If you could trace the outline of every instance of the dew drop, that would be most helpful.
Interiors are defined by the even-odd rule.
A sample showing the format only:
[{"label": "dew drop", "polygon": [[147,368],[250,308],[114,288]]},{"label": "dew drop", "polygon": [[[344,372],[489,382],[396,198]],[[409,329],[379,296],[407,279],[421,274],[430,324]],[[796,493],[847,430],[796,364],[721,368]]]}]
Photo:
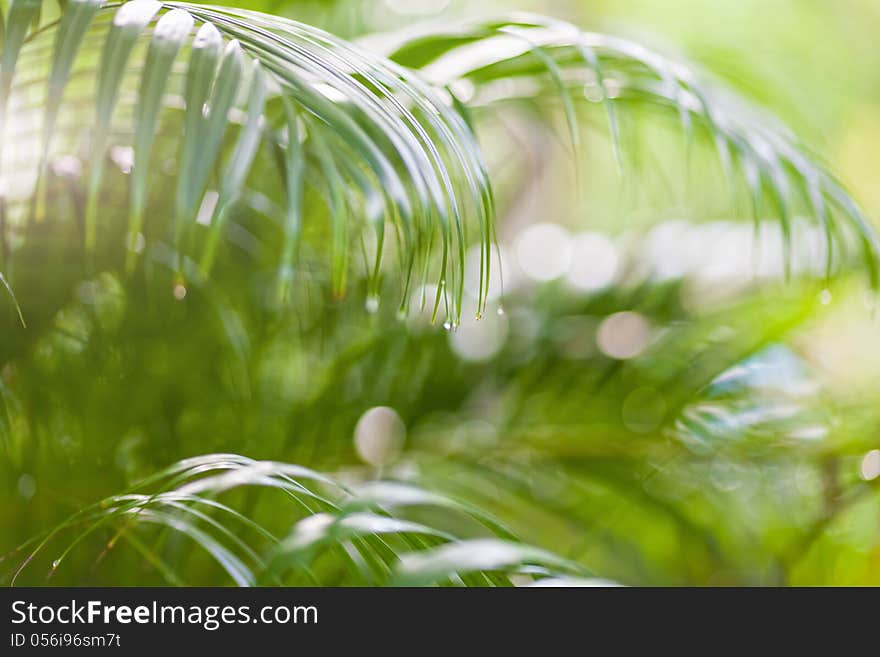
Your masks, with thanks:
[{"label": "dew drop", "polygon": [[452,326],[452,323],[448,321],[447,321],[443,323],[443,328],[448,331],[451,330]]},{"label": "dew drop", "polygon": [[497,310],[497,314],[500,316],[501,316],[505,315],[505,311],[504,308],[499,306]]},{"label": "dew drop", "polygon": [[824,289],[820,292],[819,297],[820,303],[823,305],[829,305],[832,300],[832,295],[831,291],[827,289]]},{"label": "dew drop", "polygon": [[371,314],[375,314],[379,309],[379,299],[376,295],[371,295],[367,297],[365,304],[366,311]]},{"label": "dew drop", "polygon": [[183,284],[179,283],[174,286],[173,290],[173,294],[174,298],[178,301],[182,301],[186,297],[187,293],[187,288]]},{"label": "dew drop", "polygon": [[52,570],[56,570],[59,565],[61,560],[59,559],[57,559],[53,561],[51,565]]}]

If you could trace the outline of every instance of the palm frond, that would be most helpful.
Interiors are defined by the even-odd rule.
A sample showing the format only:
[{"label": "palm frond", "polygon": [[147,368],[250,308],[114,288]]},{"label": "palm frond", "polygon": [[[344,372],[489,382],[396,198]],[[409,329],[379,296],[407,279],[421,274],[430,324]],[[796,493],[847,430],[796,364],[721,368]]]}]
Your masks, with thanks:
[{"label": "palm frond", "polygon": [[[441,301],[454,321],[460,316],[467,223],[477,224],[488,262],[492,217],[490,189],[474,139],[464,122],[435,91],[412,75],[310,26],[290,26],[273,17],[181,3],[128,2],[119,7],[84,1],[69,2],[60,22],[22,37],[34,9],[21,0],[13,2],[9,22],[17,39],[7,39],[2,73],[10,88],[3,98],[12,118],[3,152],[10,221],[8,241],[15,242],[32,222],[48,221],[50,163],[60,155],[80,157],[88,171],[83,242],[88,257],[118,238],[100,209],[106,201],[105,160],[110,147],[132,146],[128,247],[137,251],[148,229],[150,241],[167,240],[182,258],[189,254],[210,271],[226,215],[239,200],[261,143],[283,154],[273,175],[288,181],[286,198],[274,198],[288,217],[303,215],[302,204],[314,215],[314,197],[304,199],[296,190],[298,158],[310,163],[307,182],[317,197],[325,196],[330,219],[333,294],[343,295],[353,246],[372,233],[376,244],[368,270],[371,304],[378,288],[386,225],[396,226],[405,291],[416,272],[436,272]],[[144,227],[146,212],[169,212],[155,198],[154,154],[161,150],[177,159],[176,192],[171,221]],[[302,233],[298,223],[270,217],[280,223],[284,246],[279,275],[283,280]],[[196,222],[215,185],[221,189],[213,209]],[[41,134],[38,161],[32,161],[29,132]],[[440,244],[439,262],[431,257]]]},{"label": "palm frond", "polygon": [[744,185],[752,201],[756,222],[762,205],[772,206],[781,223],[787,260],[796,208],[821,225],[825,234],[826,275],[847,254],[851,240],[857,241],[873,287],[877,286],[880,243],[869,221],[840,184],[775,118],[708,80],[693,67],[622,38],[584,31],[569,23],[524,13],[506,20],[480,21],[465,25],[427,25],[364,38],[364,45],[405,66],[415,69],[435,86],[447,89],[468,106],[493,106],[516,99],[561,96],[566,121],[573,122],[572,99],[585,97],[604,106],[619,165],[626,151],[618,127],[620,110],[634,103],[670,107],[677,113],[688,148],[697,124],[703,127],[716,148],[719,164],[732,190]]},{"label": "palm frond", "polygon": [[[465,255],[475,225],[480,246],[479,314],[485,310],[494,227],[494,202],[488,176],[462,108],[543,92],[545,81],[562,104],[573,142],[579,131],[574,92],[599,99],[606,108],[615,151],[622,154],[618,111],[627,101],[674,107],[688,140],[697,122],[708,131],[727,175],[741,178],[757,207],[765,202],[776,206],[788,245],[795,211],[801,207],[825,228],[828,272],[852,238],[860,243],[872,281],[876,282],[878,241],[864,216],[839,183],[778,125],[731,95],[701,81],[692,69],[623,39],[585,32],[567,24],[532,16],[446,28],[431,26],[351,44],[311,26],[255,12],[174,2],[136,1],[115,5],[83,0],[69,1],[59,21],[27,34],[41,3],[12,1],[2,61],[2,107],[8,108],[2,157],[8,224],[2,229],[7,275],[34,222],[79,222],[85,259],[113,263],[121,241],[130,271],[144,245],[165,242],[176,252],[177,286],[185,277],[185,260],[192,259],[208,274],[231,219],[253,193],[269,195],[268,226],[260,226],[260,240],[272,245],[279,298],[285,296],[305,239],[313,253],[330,253],[329,288],[337,298],[345,292],[356,252],[363,252],[368,308],[376,308],[386,250],[385,228],[393,226],[402,291],[401,310],[406,312],[415,278],[438,283],[432,314],[444,311],[452,325],[461,317]],[[128,174],[128,226],[103,211],[119,182],[107,172],[108,153],[133,150],[120,166]],[[62,199],[50,194],[59,176],[78,178],[86,170],[85,198]],[[174,185],[174,195],[159,194],[165,185]]]},{"label": "palm frond", "polygon": [[[509,585],[513,583],[539,583],[543,579],[586,575],[584,568],[549,552],[524,545],[490,517],[469,506],[412,485],[388,481],[345,485],[333,478],[299,466],[254,460],[234,455],[218,454],[186,459],[154,475],[128,491],[85,508],[54,529],[20,549],[30,553],[16,569],[13,580],[59,542],[63,546],[51,561],[50,575],[72,558],[81,544],[94,544],[93,536],[104,537],[105,551],[119,551],[118,543],[127,543],[144,554],[168,583],[181,584],[186,579],[171,566],[181,558],[180,547],[170,534],[186,537],[212,559],[236,585],[247,586],[261,583],[360,584],[412,584]],[[236,502],[219,501],[244,488],[281,493],[291,510],[284,514],[274,498],[271,513],[265,519],[258,504],[250,503],[245,514],[233,508]],[[423,520],[407,519],[408,509],[418,510]],[[463,540],[458,533],[469,532],[476,537]],[[61,542],[64,535],[72,535],[65,547]],[[197,555],[188,558],[198,564]]]}]

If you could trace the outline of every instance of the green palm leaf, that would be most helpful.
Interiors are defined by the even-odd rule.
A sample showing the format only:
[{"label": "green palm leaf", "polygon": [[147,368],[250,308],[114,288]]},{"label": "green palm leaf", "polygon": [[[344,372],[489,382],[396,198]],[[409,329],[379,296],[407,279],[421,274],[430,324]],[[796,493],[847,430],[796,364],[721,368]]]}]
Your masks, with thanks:
[{"label": "green palm leaf", "polygon": [[[435,314],[442,306],[454,325],[461,316],[465,253],[473,223],[481,245],[479,312],[485,307],[494,219],[492,193],[479,150],[459,108],[481,105],[481,92],[500,80],[549,80],[563,104],[572,139],[577,142],[578,126],[572,90],[593,83],[606,107],[616,152],[621,152],[616,106],[631,102],[673,106],[688,136],[694,119],[702,123],[714,139],[725,171],[737,165],[758,203],[766,196],[778,206],[787,245],[796,193],[807,199],[815,220],[825,225],[829,268],[846,229],[860,240],[872,279],[876,279],[877,240],[864,217],[839,184],[766,117],[698,79],[690,69],[625,40],[581,31],[570,25],[531,16],[446,29],[433,26],[364,41],[381,57],[310,26],[253,12],[169,2],[135,1],[116,7],[86,1],[69,3],[60,22],[25,39],[26,26],[34,17],[34,3],[13,2],[3,60],[4,102],[16,104],[16,116],[26,110],[18,81],[48,61],[39,158],[19,168],[35,167],[31,186],[17,186],[8,203],[33,201],[35,220],[46,218],[48,164],[53,152],[76,150],[88,104],[97,108],[90,136],[90,166],[83,242],[88,253],[100,246],[101,232],[115,234],[98,215],[105,169],[103,160],[109,143],[132,146],[134,167],[130,180],[129,250],[140,250],[148,206],[148,179],[154,176],[152,154],[165,141],[177,142],[175,221],[148,227],[150,240],[169,239],[179,258],[195,257],[208,272],[224,233],[231,200],[242,197],[262,139],[286,154],[281,174],[288,182],[284,236],[278,271],[291,271],[302,233],[295,162],[301,149],[309,185],[325,199],[329,222],[332,289],[337,296],[344,293],[353,249],[371,232],[379,241],[367,273],[370,307],[376,305],[386,223],[396,227],[405,311],[412,277],[436,278]],[[289,111],[276,112],[278,98],[295,112],[298,137],[291,141]],[[447,89],[460,89],[463,81],[472,85],[471,97],[450,99]],[[92,89],[86,77],[98,50],[103,50]],[[121,91],[139,78],[140,99]],[[205,209],[207,229],[194,225],[200,207]],[[222,199],[205,205],[211,185]],[[514,95],[540,86],[511,86]],[[224,151],[230,154],[226,171],[219,168]],[[56,124],[62,106],[66,112],[64,126]],[[49,55],[42,44],[50,38],[54,45]],[[149,41],[147,54],[136,44]],[[29,220],[19,212],[15,224]],[[218,60],[222,41],[227,54]]]},{"label": "green palm leaf", "polygon": [[[548,552],[514,542],[508,533],[502,538],[462,540],[446,530],[399,516],[402,503],[419,506],[423,512],[442,510],[458,514],[460,521],[475,520],[484,527],[482,515],[472,516],[469,508],[441,495],[424,492],[411,485],[394,492],[397,485],[390,481],[383,490],[374,487],[365,495],[322,474],[294,465],[256,461],[235,455],[217,454],[188,459],[169,467],[126,492],[87,507],[41,537],[19,548],[29,555],[16,567],[15,578],[60,542],[63,550],[51,559],[51,572],[58,570],[91,535],[110,535],[107,548],[116,550],[118,542],[129,542],[135,549],[149,554],[149,560],[170,583],[181,583],[165,553],[171,550],[167,532],[183,535],[212,558],[234,584],[246,586],[266,581],[278,583],[305,577],[310,583],[333,584],[341,569],[355,579],[346,583],[394,583],[451,582],[461,584],[510,584],[506,573],[522,572],[525,582],[540,582],[541,578],[584,573],[584,569]],[[282,540],[273,531],[217,499],[243,488],[280,492],[305,514]],[[144,530],[158,525],[160,534]],[[65,545],[61,537],[74,534]],[[280,515],[276,505],[272,516]]]},{"label": "green palm leaf", "polygon": [[[552,88],[597,89],[600,99],[609,109],[610,129],[616,150],[622,150],[613,106],[631,103],[645,103],[671,107],[678,113],[683,131],[689,137],[694,120],[704,124],[717,148],[720,166],[730,176],[735,163],[759,206],[765,196],[776,206],[783,230],[785,249],[791,241],[791,210],[797,203],[806,204],[806,211],[825,227],[828,270],[829,276],[836,249],[846,246],[834,240],[841,222],[861,243],[872,286],[878,283],[877,257],[880,252],[880,242],[867,220],[836,180],[774,119],[729,92],[705,82],[694,69],[627,40],[581,30],[570,24],[538,16],[520,15],[509,21],[481,22],[468,25],[418,27],[365,39],[365,44],[402,65],[413,67],[435,85],[464,91],[468,97],[460,100],[473,105],[490,104],[546,93],[544,86],[525,83],[548,78]],[[481,95],[483,90],[502,80],[518,83],[504,86],[504,95]],[[562,93],[566,117],[571,117],[570,99]],[[614,99],[609,97],[608,88],[614,87]]]}]

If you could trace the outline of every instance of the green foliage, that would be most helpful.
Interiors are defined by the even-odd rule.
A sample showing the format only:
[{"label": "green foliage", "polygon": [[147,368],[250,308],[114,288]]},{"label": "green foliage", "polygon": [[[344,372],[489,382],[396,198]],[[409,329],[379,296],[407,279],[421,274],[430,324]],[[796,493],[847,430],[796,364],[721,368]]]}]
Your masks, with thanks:
[{"label": "green foliage", "polygon": [[[876,286],[880,245],[868,221],[840,183],[777,122],[683,64],[630,42],[535,16],[402,30],[349,42],[313,26],[248,10],[148,0],[117,4],[71,0],[59,16],[28,0],[13,0],[6,15],[0,73],[1,281],[13,302],[0,307],[0,518],[5,582],[95,584],[538,585],[624,583],[787,583],[796,581],[827,526],[874,490],[846,468],[870,445],[833,438],[832,404],[814,392],[814,378],[789,338],[821,311],[820,290],[862,268]],[[620,186],[645,187],[640,141],[631,125],[672,128],[685,153],[683,165],[666,151],[659,169],[704,163],[723,180],[730,212],[753,219],[757,237],[776,223],[788,285],[752,285],[717,304],[692,302],[691,282],[633,275],[596,292],[574,294],[556,282],[495,292],[511,207],[491,135],[513,113],[535,134],[563,125],[577,185],[596,165],[585,128],[603,130]],[[392,407],[409,432],[401,453],[352,443],[369,408]],[[631,355],[595,348],[611,317],[659,328]],[[470,307],[482,325],[508,332],[499,350],[474,359],[455,347],[471,328]],[[797,246],[812,230],[822,238],[805,265]],[[527,166],[525,151],[508,164]]]},{"label": "green foliage", "polygon": [[[408,585],[450,582],[461,584],[510,584],[508,576],[520,572],[525,580],[539,582],[544,578],[584,572],[584,568],[541,550],[497,538],[462,539],[445,530],[403,518],[408,508],[429,515],[441,513],[439,521],[471,532],[510,535],[500,525],[477,510],[409,485],[374,482],[352,489],[306,468],[270,462],[258,462],[232,455],[212,455],[188,459],[158,473],[131,490],[84,509],[46,535],[32,541],[22,549],[36,547],[20,567],[20,573],[62,532],[76,537],[50,565],[54,572],[91,533],[111,527],[113,534],[105,550],[111,551],[119,541],[128,543],[169,582],[182,585],[201,575],[214,582],[218,575],[174,535],[186,538],[208,555],[231,581],[242,586],[265,584],[317,584],[374,585],[389,583]],[[245,487],[280,493],[269,504],[250,495],[247,517],[216,498]],[[140,530],[147,524],[162,527],[157,536],[145,537]],[[302,516],[281,539],[273,534],[298,516]],[[173,562],[163,554],[172,543]],[[263,546],[260,552],[252,546],[252,542]]]}]

